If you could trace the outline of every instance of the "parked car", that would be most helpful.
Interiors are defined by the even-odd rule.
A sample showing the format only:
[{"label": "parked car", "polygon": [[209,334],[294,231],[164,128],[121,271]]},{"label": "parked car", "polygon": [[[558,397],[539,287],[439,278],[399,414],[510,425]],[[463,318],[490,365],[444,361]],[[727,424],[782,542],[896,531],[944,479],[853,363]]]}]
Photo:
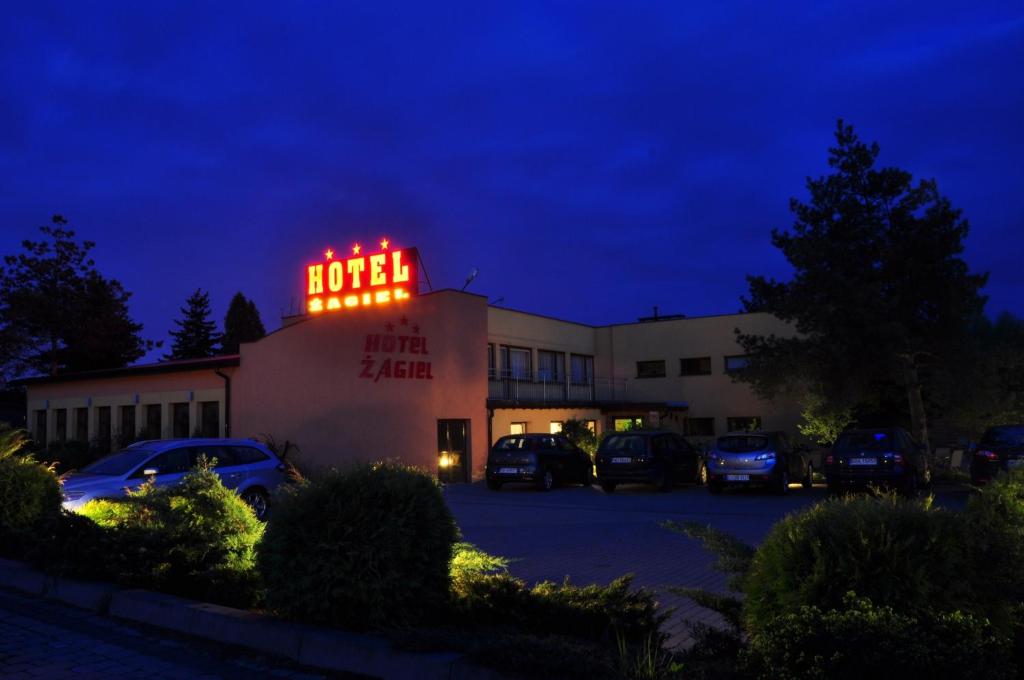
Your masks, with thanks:
[{"label": "parked car", "polygon": [[915,441],[907,431],[901,428],[850,429],[841,434],[825,458],[824,469],[829,491],[834,493],[850,487],[862,487],[872,484],[896,489],[912,496],[922,487],[930,487],[932,472],[923,446]]},{"label": "parked car", "polygon": [[252,507],[258,518],[265,519],[269,510],[270,496],[286,480],[285,465],[268,449],[258,442],[242,439],[180,439],[137,442],[127,448],[104,457],[63,478],[64,508],[76,510],[91,500],[124,496],[129,489],[137,488],[152,477],[156,486],[168,486],[178,483],[203,455],[215,465],[213,469],[226,487],[234,489],[242,499]]},{"label": "parked car", "polygon": [[726,486],[763,486],[782,494],[788,493],[791,482],[800,482],[804,488],[811,488],[813,479],[813,465],[807,456],[805,448],[793,445],[785,431],[756,431],[752,432],[734,432],[718,437],[708,459],[708,488],[711,493],[720,493]]},{"label": "parked car", "polygon": [[593,481],[593,465],[590,455],[575,445],[565,436],[548,434],[529,433],[502,437],[496,441],[489,454],[486,469],[486,480],[488,488],[497,491],[506,483],[532,483],[541,491],[549,491],[558,483],[569,483],[590,486]]},{"label": "parked car", "polygon": [[635,482],[653,484],[663,491],[670,491],[675,484],[681,482],[703,483],[706,479],[707,471],[702,453],[679,435],[660,431],[629,431],[610,433],[603,438],[596,455],[597,481],[606,493],[613,493],[619,484]]},{"label": "parked car", "polygon": [[1024,466],[1024,425],[1004,425],[989,428],[982,437],[971,459],[970,471],[972,483],[978,485],[987,483],[1001,471],[1006,471]]}]

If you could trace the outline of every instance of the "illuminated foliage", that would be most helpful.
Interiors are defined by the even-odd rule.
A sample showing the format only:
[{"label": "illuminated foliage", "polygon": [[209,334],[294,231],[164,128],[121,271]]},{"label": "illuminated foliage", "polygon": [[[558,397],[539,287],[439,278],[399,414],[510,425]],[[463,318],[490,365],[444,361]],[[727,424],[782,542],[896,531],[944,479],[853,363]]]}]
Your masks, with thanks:
[{"label": "illuminated foliage", "polygon": [[28,440],[23,432],[16,430],[0,429],[0,553],[10,556],[18,556],[19,551],[45,526],[59,515],[61,506],[61,497],[58,479],[52,468],[36,461],[25,449]]}]

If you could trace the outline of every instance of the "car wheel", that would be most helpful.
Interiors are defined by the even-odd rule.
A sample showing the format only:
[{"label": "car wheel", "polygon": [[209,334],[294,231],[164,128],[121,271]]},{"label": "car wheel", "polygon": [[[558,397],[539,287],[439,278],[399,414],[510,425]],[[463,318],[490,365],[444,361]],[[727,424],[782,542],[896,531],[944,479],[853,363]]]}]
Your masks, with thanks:
[{"label": "car wheel", "polygon": [[787,495],[789,491],[789,475],[787,469],[783,468],[780,473],[778,485],[775,491],[780,495]]},{"label": "car wheel", "polygon": [[551,490],[554,486],[554,477],[553,472],[549,469],[544,469],[538,478],[536,483],[539,490],[546,492]]},{"label": "car wheel", "polygon": [[721,493],[723,489],[722,483],[714,481],[709,481],[707,484],[708,491],[712,494],[716,495]]},{"label": "car wheel", "polygon": [[697,479],[696,481],[697,485],[704,485],[708,484],[708,472],[707,465],[702,463],[699,469]]},{"label": "car wheel", "polygon": [[606,493],[610,494],[615,492],[617,485],[618,484],[614,482],[606,481],[600,483],[601,489]]},{"label": "car wheel", "polygon": [[807,462],[806,469],[804,478],[802,481],[802,485],[804,489],[811,489],[813,486],[813,463]]},{"label": "car wheel", "polygon": [[592,487],[594,480],[593,472],[592,468],[588,467],[585,471],[581,481],[582,487]]},{"label": "car wheel", "polygon": [[487,480],[487,488],[493,491],[497,491],[500,490],[502,486],[502,482],[495,480]]},{"label": "car wheel", "polygon": [[269,509],[269,500],[265,492],[257,488],[251,488],[241,495],[241,499],[251,507],[256,517],[262,522],[266,519]]}]

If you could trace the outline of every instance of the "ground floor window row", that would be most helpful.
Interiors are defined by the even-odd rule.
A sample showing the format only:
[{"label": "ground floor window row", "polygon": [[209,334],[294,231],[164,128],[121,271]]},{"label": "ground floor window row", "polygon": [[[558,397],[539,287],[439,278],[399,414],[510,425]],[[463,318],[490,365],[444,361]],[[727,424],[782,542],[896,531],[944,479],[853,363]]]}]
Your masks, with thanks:
[{"label": "ground floor window row", "polygon": [[39,409],[33,412],[31,431],[33,438],[40,447],[45,448],[52,443],[62,443],[69,440],[93,443],[101,448],[112,449],[142,439],[205,437],[222,437],[221,401],[199,401],[193,417],[191,403],[187,402]]},{"label": "ground floor window row", "polygon": [[[713,437],[717,434],[714,417],[683,417],[680,421],[680,433],[688,437]],[[623,431],[663,427],[666,423],[655,423],[649,415],[639,415],[635,416],[618,416],[610,418],[605,427],[606,430]],[[759,430],[762,426],[762,419],[758,416],[725,417],[725,432]],[[515,421],[510,423],[508,435],[519,435],[531,432],[543,431],[543,422]],[[547,429],[552,434],[561,433],[564,420],[549,420]],[[592,419],[582,419],[590,431],[597,433],[597,421]]]}]

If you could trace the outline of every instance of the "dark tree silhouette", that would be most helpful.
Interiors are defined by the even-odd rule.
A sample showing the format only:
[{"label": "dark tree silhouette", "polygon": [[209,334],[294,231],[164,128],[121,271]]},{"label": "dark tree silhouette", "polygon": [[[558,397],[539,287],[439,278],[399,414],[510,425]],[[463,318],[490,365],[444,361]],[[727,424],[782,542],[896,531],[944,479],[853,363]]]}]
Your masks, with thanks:
[{"label": "dark tree silhouette", "polygon": [[171,350],[164,358],[174,360],[201,358],[213,356],[219,353],[220,335],[217,331],[216,323],[211,319],[209,295],[198,288],[186,301],[186,306],[180,309],[183,318],[174,321],[178,329],[170,332],[173,339]]},{"label": "dark tree silhouette", "polygon": [[266,332],[254,302],[245,298],[241,292],[237,292],[232,299],[225,317],[224,326],[225,330],[222,345],[222,351],[227,354],[234,354],[239,352],[239,344],[245,342],[253,342],[265,336]]}]

